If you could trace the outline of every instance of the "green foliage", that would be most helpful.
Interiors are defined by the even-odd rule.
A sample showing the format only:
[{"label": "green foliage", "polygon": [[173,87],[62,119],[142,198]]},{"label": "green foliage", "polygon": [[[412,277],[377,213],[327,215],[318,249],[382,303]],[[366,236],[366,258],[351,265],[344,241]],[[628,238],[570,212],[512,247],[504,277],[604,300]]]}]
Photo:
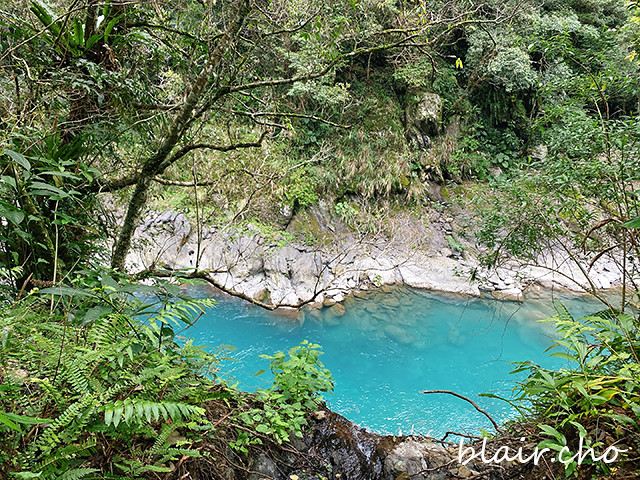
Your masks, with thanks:
[{"label": "green foliage", "polygon": [[[80,168],[76,160],[83,150],[81,143],[63,144],[59,139],[50,139],[31,149],[30,155],[24,155],[16,149],[6,148],[0,152],[0,163],[3,173],[0,189],[0,216],[8,220],[0,229],[0,243],[5,254],[0,260],[0,266],[15,288],[22,288],[27,277],[44,282],[53,281],[60,276],[61,267],[90,256],[100,249],[90,245],[87,240],[95,240],[99,235],[100,225],[88,226],[89,211],[95,204],[95,198],[81,195],[76,188],[97,172],[84,164]],[[21,270],[19,277],[13,276],[19,266]]]},{"label": "green foliage", "polygon": [[343,201],[335,204],[334,208],[335,212],[341,220],[348,224],[348,225],[352,225],[354,221],[359,214],[359,210],[347,202]]},{"label": "green foliage", "polygon": [[[118,20],[118,18],[106,18],[107,21],[100,22],[105,29],[87,37],[90,33],[94,31],[93,25],[89,24],[91,17],[87,17],[87,23],[84,25],[80,18],[64,19],[60,19],[51,9],[47,3],[41,0],[32,0],[30,9],[37,18],[43,28],[44,26],[50,35],[44,37],[46,41],[52,45],[58,53],[64,56],[69,54],[75,57],[80,57],[85,50],[90,50],[99,42],[109,44],[109,36]],[[108,12],[110,8],[104,7],[104,13]]]},{"label": "green foliage", "polygon": [[291,204],[294,208],[301,207],[307,207],[316,203],[318,199],[316,192],[316,183],[315,179],[310,171],[306,169],[299,170],[296,170],[291,176],[285,190],[285,197]]},{"label": "green foliage", "polygon": [[483,181],[487,176],[490,164],[489,160],[481,150],[481,145],[476,137],[470,133],[464,136],[458,144],[456,149],[452,153],[449,158],[442,166],[444,171],[448,172],[452,176],[459,179],[466,178],[476,178]]},{"label": "green foliage", "polygon": [[581,23],[603,29],[603,27],[615,28],[620,26],[627,20],[627,13],[623,2],[612,0],[573,0],[567,1],[553,0],[545,3],[544,8],[549,11],[570,12],[575,12],[576,17]]},{"label": "green foliage", "polygon": [[394,71],[394,77],[399,81],[406,83],[409,88],[415,88],[424,90],[429,88],[432,85],[434,78],[433,66],[429,58],[421,58],[416,61],[401,66]]},{"label": "green foliage", "polygon": [[449,248],[455,252],[462,254],[463,253],[465,248],[463,244],[457,239],[453,236],[447,234],[445,238],[449,246]]},{"label": "green foliage", "polygon": [[262,357],[271,361],[271,370],[274,375],[274,384],[270,391],[279,393],[285,402],[292,401],[299,401],[305,407],[310,409],[316,407],[321,398],[316,395],[320,392],[326,392],[333,389],[333,381],[330,373],[318,358],[322,353],[319,345],[303,340],[300,346],[292,347],[287,353],[279,352],[271,356],[266,355]]},{"label": "green foliage", "polygon": [[[621,224],[638,215],[640,207],[636,193],[629,187],[640,174],[638,131],[639,125],[636,119],[592,124],[588,131],[597,139],[591,142],[589,138],[580,138],[570,128],[566,131],[574,137],[568,144],[574,146],[570,153],[556,151],[545,159],[531,162],[533,168],[496,181],[490,196],[483,189],[474,201],[481,214],[477,237],[492,249],[486,259],[490,264],[506,253],[524,258],[535,259],[540,246],[546,243],[566,245],[570,249],[582,248],[595,254],[607,248],[616,249],[622,245],[624,238]],[[638,246],[634,239],[630,239],[629,249],[636,251]],[[604,219],[610,219],[593,231],[594,226]],[[504,206],[517,206],[517,214],[511,209]]]},{"label": "green foliage", "polygon": [[[211,301],[205,300],[156,303],[159,298],[168,298],[166,288],[128,285],[115,279],[104,270],[93,284],[90,275],[72,287],[55,287],[32,293],[14,307],[4,308],[0,320],[2,334],[0,402],[0,471],[3,477],[55,479],[60,478],[138,478],[146,472],[168,472],[167,462],[200,454],[189,447],[199,438],[199,428],[207,423],[201,404],[217,396],[214,381],[202,374],[211,375],[217,358],[189,342],[175,342],[174,328],[191,324]],[[178,428],[187,439],[178,449],[167,442],[169,434]],[[135,292],[153,294],[154,303],[147,304],[130,296]],[[111,450],[110,454],[100,450],[105,444]]]},{"label": "green foliage", "polygon": [[[291,348],[287,353],[279,352],[271,356],[267,355],[260,356],[271,361],[271,371],[274,375],[273,386],[266,390],[258,390],[257,397],[262,404],[262,408],[254,408],[242,413],[240,417],[244,424],[263,435],[267,435],[279,443],[288,441],[291,434],[302,437],[302,426],[307,425],[306,418],[309,411],[316,409],[322,399],[319,393],[333,391],[333,377],[318,358],[322,354],[320,346],[304,340],[301,345]],[[245,431],[238,431],[238,439],[230,446],[246,453],[248,445],[261,442],[259,437],[251,436]]]},{"label": "green foliage", "polygon": [[485,29],[478,29],[469,35],[469,48],[467,52],[467,68],[475,68],[480,69],[479,73],[486,76],[486,81],[494,88],[503,89],[508,94],[526,91],[532,88],[537,80],[537,75],[532,67],[530,58],[525,46],[521,43],[519,38],[508,30],[499,32],[489,32]]},{"label": "green foliage", "polygon": [[[630,314],[608,309],[580,319],[574,319],[561,304],[555,306],[558,313],[548,321],[553,321],[560,338],[554,342],[555,352],[550,355],[569,361],[568,367],[557,370],[546,369],[529,362],[520,362],[513,373],[526,373],[527,377],[517,387],[523,408],[529,408],[530,414],[535,420],[545,422],[539,428],[552,438],[539,443],[538,448],[551,448],[558,451],[568,445],[575,450],[578,440],[584,441],[586,446],[595,448],[604,444],[600,440],[604,437],[623,440],[627,446],[639,443],[638,426],[640,419],[640,363],[638,356],[640,349],[640,321]],[[565,466],[567,476],[572,475],[578,466],[575,462],[568,462]]]}]

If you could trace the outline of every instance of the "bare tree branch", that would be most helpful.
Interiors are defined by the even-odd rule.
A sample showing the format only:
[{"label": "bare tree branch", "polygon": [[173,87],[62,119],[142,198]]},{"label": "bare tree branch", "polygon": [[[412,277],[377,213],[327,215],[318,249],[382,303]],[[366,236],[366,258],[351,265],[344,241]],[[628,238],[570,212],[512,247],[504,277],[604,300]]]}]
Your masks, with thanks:
[{"label": "bare tree branch", "polygon": [[478,412],[482,414],[489,419],[492,424],[496,430],[499,434],[502,430],[492,417],[484,410],[480,408],[477,404],[468,398],[458,393],[446,390],[426,390],[419,393],[426,394],[430,394],[439,393],[451,395],[466,401],[472,405]]}]

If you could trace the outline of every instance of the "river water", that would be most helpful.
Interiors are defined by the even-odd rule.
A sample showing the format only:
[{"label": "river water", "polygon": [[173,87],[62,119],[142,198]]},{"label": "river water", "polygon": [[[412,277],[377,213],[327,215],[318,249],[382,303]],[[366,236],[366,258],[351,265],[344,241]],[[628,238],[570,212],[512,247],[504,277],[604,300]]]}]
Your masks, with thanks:
[{"label": "river water", "polygon": [[[193,338],[195,344],[217,347],[224,345],[233,346],[229,353],[235,360],[223,361],[219,375],[249,391],[270,385],[269,363],[257,355],[270,354],[296,346],[305,339],[322,346],[324,353],[321,358],[334,377],[336,390],[324,397],[330,408],[356,423],[378,433],[442,436],[447,431],[474,434],[491,429],[490,422],[465,401],[446,394],[420,394],[421,390],[451,390],[472,399],[498,422],[516,417],[516,412],[506,401],[477,396],[483,392],[511,398],[517,378],[509,373],[514,367],[510,362],[529,361],[555,368],[567,365],[566,361],[551,357],[545,351],[551,344],[554,334],[552,324],[537,321],[553,314],[553,301],[561,301],[576,317],[599,309],[597,305],[582,299],[558,297],[527,301],[522,303],[485,300],[400,288],[387,293],[378,292],[365,298],[347,299],[345,315],[338,317],[326,308],[312,315],[307,312],[303,320],[279,315],[226,295],[212,293],[207,286],[190,286],[188,293],[197,298],[213,296],[218,303],[181,335]],[[254,376],[259,370],[267,370],[265,374]]]}]

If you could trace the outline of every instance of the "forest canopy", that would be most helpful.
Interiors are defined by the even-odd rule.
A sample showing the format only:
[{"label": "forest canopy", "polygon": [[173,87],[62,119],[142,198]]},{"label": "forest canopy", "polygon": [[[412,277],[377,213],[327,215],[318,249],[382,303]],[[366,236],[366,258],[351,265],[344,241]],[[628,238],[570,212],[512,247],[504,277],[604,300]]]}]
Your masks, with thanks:
[{"label": "forest canopy", "polygon": [[[266,152],[265,171],[273,180],[272,192],[299,208],[314,202],[318,195],[375,197],[399,194],[423,202],[425,180],[486,179],[491,169],[513,172],[527,169],[532,147],[542,143],[553,158],[575,159],[604,151],[609,123],[635,117],[640,99],[634,48],[638,38],[637,5],[617,1],[547,2],[541,8],[533,2],[332,2],[256,2],[252,1],[190,2],[10,2],[2,9],[1,100],[4,162],[3,207],[11,229],[4,238],[9,266],[24,268],[18,278],[54,282],[80,258],[88,258],[102,232],[91,214],[99,193],[117,192],[127,197],[126,216],[107,261],[122,270],[132,235],[149,195],[162,179],[192,181],[189,170],[199,170],[202,180],[241,177],[237,184],[246,190],[252,183],[239,164],[256,168],[258,148]],[[414,136],[407,114],[427,91],[442,97],[441,123]],[[460,134],[438,141],[447,128]]]}]

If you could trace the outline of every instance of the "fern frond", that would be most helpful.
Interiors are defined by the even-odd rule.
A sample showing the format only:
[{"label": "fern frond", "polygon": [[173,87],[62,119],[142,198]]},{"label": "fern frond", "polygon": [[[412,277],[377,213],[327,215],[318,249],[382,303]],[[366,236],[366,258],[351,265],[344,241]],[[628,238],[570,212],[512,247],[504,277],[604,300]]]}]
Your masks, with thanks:
[{"label": "fern frond", "polygon": [[163,455],[154,463],[161,464],[173,460],[178,457],[185,456],[187,457],[198,458],[202,456],[199,451],[191,449],[179,448],[167,448],[163,453]]},{"label": "fern frond", "polygon": [[156,439],[150,451],[151,455],[156,455],[160,453],[168,439],[171,434],[178,428],[183,424],[173,423],[171,424],[163,424],[162,427],[161,432]]},{"label": "fern frond", "polygon": [[79,480],[91,474],[95,473],[99,471],[98,469],[90,468],[79,468],[77,469],[69,470],[59,477],[58,480]]},{"label": "fern frond", "polygon": [[62,460],[68,461],[69,459],[78,457],[78,454],[92,450],[96,444],[96,440],[90,440],[81,445],[69,445],[60,449],[54,454],[49,456],[43,461],[38,464],[35,470],[46,471],[51,467],[55,465]]},{"label": "fern frond", "polygon": [[557,301],[555,301],[553,305],[556,312],[555,319],[565,322],[573,322],[574,320],[573,316],[569,312],[565,305]]},{"label": "fern frond", "polygon": [[122,421],[129,423],[134,420],[139,421],[145,420],[149,423],[163,419],[176,421],[185,418],[200,418],[205,414],[204,409],[196,406],[177,402],[154,402],[146,400],[140,400],[127,398],[125,401],[118,400],[112,404],[104,406],[105,422],[108,426],[112,424],[116,429]]},{"label": "fern frond", "polygon": [[88,380],[87,375],[85,370],[87,366],[81,359],[75,359],[73,362],[66,366],[66,378],[79,395],[89,394]]},{"label": "fern frond", "polygon": [[[78,401],[69,406],[43,433],[29,448],[26,454],[26,461],[27,465],[33,465],[37,457],[36,454],[39,450],[44,454],[51,452],[61,441],[60,434],[62,430],[70,425],[76,418],[85,414],[87,409],[93,409],[95,405],[95,398],[91,395],[85,395]],[[71,431],[66,431],[65,436],[73,436]]]},{"label": "fern frond", "polygon": [[122,328],[126,321],[126,317],[121,314],[111,314],[96,320],[92,325],[88,337],[88,341],[95,345],[96,350],[105,350],[110,351],[119,338],[126,329]]},{"label": "fern frond", "polygon": [[216,304],[212,299],[193,299],[191,300],[184,300],[172,303],[166,304],[162,311],[151,317],[149,320],[167,324],[172,321],[176,326],[181,326],[181,323],[191,325],[200,315],[205,308],[210,308]]}]

